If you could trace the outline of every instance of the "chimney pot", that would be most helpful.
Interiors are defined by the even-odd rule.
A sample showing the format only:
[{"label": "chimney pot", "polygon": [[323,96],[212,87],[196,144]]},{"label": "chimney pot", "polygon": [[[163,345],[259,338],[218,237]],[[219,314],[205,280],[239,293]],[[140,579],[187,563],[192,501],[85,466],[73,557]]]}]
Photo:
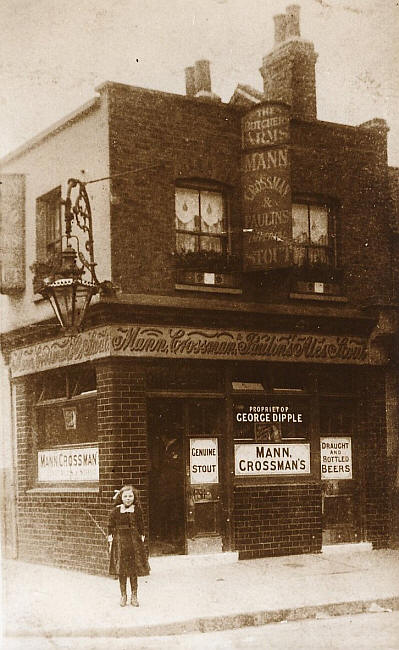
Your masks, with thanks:
[{"label": "chimney pot", "polygon": [[211,83],[210,68],[210,64],[208,60],[199,60],[195,62],[194,76],[195,78],[195,88],[196,94],[202,92],[211,93]]},{"label": "chimney pot", "polygon": [[185,68],[186,93],[187,97],[188,96],[194,97],[196,93],[195,76],[195,71],[194,66],[190,66]]},{"label": "chimney pot", "polygon": [[300,37],[300,5],[291,5],[286,8],[286,39],[296,37]]},{"label": "chimney pot", "polygon": [[286,32],[287,18],[285,14],[274,15],[273,19],[275,24],[274,41],[274,45],[277,46],[285,40],[286,36]]}]

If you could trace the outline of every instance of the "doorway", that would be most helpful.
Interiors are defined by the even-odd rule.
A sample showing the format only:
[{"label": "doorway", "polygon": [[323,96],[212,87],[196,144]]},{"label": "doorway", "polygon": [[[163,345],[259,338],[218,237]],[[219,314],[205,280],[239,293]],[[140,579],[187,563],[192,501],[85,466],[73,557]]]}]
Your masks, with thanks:
[{"label": "doorway", "polygon": [[185,554],[185,504],[184,467],[183,450],[184,446],[183,401],[178,399],[150,399],[148,407],[149,454],[150,460],[149,483],[149,504],[150,516],[149,520],[150,548],[151,555]]},{"label": "doorway", "polygon": [[220,462],[222,447],[223,400],[207,398],[191,398],[183,397],[155,397],[150,399],[148,405],[148,438],[150,465],[149,472],[149,526],[151,555],[163,555],[222,551],[221,513],[222,505],[222,469]]},{"label": "doorway", "polygon": [[354,400],[349,398],[322,398],[321,403],[320,434],[321,438],[322,498],[323,536],[323,545],[359,542],[363,541],[364,531],[362,516],[364,506],[362,500],[362,483],[361,464],[362,450],[361,443],[356,433]]}]

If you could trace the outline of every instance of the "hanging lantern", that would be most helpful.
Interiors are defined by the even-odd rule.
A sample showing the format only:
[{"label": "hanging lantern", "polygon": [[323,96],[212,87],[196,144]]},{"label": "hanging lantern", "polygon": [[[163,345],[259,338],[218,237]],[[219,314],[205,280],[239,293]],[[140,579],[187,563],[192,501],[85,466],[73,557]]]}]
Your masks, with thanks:
[{"label": "hanging lantern", "polygon": [[[75,179],[70,179],[68,183],[67,198],[62,202],[65,207],[65,234],[62,238],[62,244],[66,239],[66,244],[48,269],[48,273],[34,278],[34,286],[37,286],[36,291],[49,301],[62,328],[70,333],[76,333],[82,326],[92,297],[100,290],[112,291],[113,287],[110,282],[99,282],[96,276],[93,247],[92,219],[90,205],[85,184]],[[69,242],[74,237],[79,247],[79,238],[72,236],[72,226],[73,222],[85,233],[86,237],[85,247],[88,252],[88,259],[80,252],[75,250]],[[78,195],[72,207],[71,190],[78,186]],[[47,267],[49,265],[36,263],[30,268],[35,269],[41,266]],[[90,280],[82,279],[85,271],[89,272]],[[76,262],[78,255],[82,266],[78,267]]]}]

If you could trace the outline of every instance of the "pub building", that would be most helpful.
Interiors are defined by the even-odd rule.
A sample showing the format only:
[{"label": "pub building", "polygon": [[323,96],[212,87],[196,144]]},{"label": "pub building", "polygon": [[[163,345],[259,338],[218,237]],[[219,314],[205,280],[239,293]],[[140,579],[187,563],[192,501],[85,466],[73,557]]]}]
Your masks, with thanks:
[{"label": "pub building", "polygon": [[[275,43],[261,64],[264,93],[240,83],[227,104],[212,92],[208,61],[198,61],[186,70],[186,96],[110,82],[101,84],[94,99],[2,160],[2,291],[2,378],[11,388],[3,393],[3,407],[11,424],[3,429],[6,463],[3,480],[6,485],[4,540],[7,551],[17,558],[100,573],[107,572],[105,531],[115,489],[129,482],[139,489],[143,505],[150,556],[231,553],[240,559],[317,552],[332,544],[366,544],[379,549],[389,544],[398,419],[397,326],[398,270],[395,261],[398,170],[387,167],[387,123],[378,118],[354,127],[316,119],[315,51],[313,43],[300,37],[299,6],[293,5],[275,19]],[[79,332],[61,328],[50,306],[31,282],[65,246],[64,215],[68,190],[86,189],[91,211],[97,277],[104,281],[87,310]],[[73,224],[75,241],[85,253],[85,231]]]}]

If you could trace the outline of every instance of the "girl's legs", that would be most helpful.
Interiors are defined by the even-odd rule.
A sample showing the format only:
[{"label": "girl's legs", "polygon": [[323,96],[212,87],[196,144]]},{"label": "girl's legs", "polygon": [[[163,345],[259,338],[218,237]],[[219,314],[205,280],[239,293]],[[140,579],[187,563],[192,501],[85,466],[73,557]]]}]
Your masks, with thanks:
[{"label": "girl's legs", "polygon": [[127,584],[127,576],[125,575],[119,575],[119,582],[121,595],[120,604],[121,606],[125,606],[127,602],[127,594],[126,590]]},{"label": "girl's legs", "polygon": [[138,585],[137,576],[134,575],[130,575],[131,595],[131,604],[134,606],[138,607],[139,605],[137,598],[137,587]]}]

